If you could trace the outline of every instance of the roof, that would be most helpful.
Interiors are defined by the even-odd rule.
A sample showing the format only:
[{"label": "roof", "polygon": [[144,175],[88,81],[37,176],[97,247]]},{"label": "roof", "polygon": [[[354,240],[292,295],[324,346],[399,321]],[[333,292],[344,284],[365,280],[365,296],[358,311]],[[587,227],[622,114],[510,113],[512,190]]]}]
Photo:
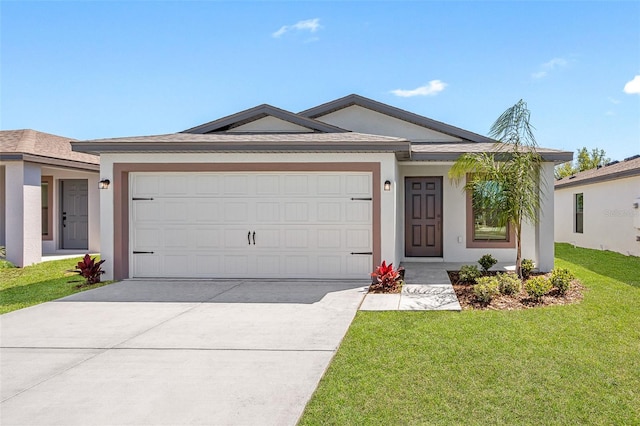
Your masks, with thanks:
[{"label": "roof", "polygon": [[344,97],[298,113],[298,115],[316,119],[317,118],[348,107],[355,105],[365,108],[436,131],[452,136],[460,138],[465,141],[483,143],[495,143],[493,139],[447,124],[395,107],[380,102],[355,94],[351,94]]},{"label": "roof", "polygon": [[[432,160],[453,161],[466,152],[494,152],[499,143],[492,139],[357,95],[353,94],[295,114],[269,105],[264,104],[173,134],[103,139],[73,142],[73,150],[91,153],[110,152],[395,152],[399,160]],[[352,105],[355,105],[454,137],[462,142],[411,142],[410,139],[355,132],[315,119]],[[540,148],[538,150],[546,161],[564,162],[572,160],[572,152]],[[243,126],[266,117],[271,117],[296,125],[279,127]]]},{"label": "roof", "polygon": [[[412,144],[411,149],[411,158],[414,160],[439,161],[454,161],[461,155],[465,153],[475,153],[508,152],[511,145],[492,142],[493,143],[434,143]],[[562,162],[571,161],[573,154],[572,152],[546,148],[536,148],[536,152],[546,161]]]},{"label": "roof", "polygon": [[636,155],[621,161],[615,161],[601,167],[583,171],[571,176],[560,179],[555,181],[555,188],[563,188],[596,183],[606,181],[625,178],[635,176],[640,176],[640,155]]},{"label": "roof", "polygon": [[91,154],[73,151],[70,143],[73,139],[28,129],[6,130],[0,131],[0,160],[6,161],[19,160],[59,166],[96,170],[99,168],[99,157]]},{"label": "roof", "polygon": [[315,152],[326,151],[349,152],[388,152],[409,151],[410,141],[400,138],[367,134],[352,132],[341,133],[256,133],[244,134],[226,133],[211,133],[203,134],[181,133],[147,136],[116,138],[73,142],[74,149],[86,152],[147,152],[151,151],[172,152],[273,152],[285,150],[293,152]]},{"label": "roof", "polygon": [[277,108],[267,104],[263,104],[249,109],[183,131],[183,133],[191,133],[202,134],[223,131],[227,131],[267,116],[272,116],[309,129],[315,132],[331,133],[338,132],[346,132],[347,130],[334,126]]}]

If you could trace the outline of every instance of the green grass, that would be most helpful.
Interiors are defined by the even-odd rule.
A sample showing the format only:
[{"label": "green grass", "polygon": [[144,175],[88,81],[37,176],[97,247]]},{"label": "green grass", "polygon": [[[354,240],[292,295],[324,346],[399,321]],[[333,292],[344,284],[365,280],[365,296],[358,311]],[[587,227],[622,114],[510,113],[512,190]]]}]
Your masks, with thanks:
[{"label": "green grass", "polygon": [[301,425],[332,424],[458,424],[473,425],[496,424],[640,424],[640,259],[614,253],[575,248],[559,243],[556,247],[556,266],[571,269],[587,288],[584,300],[579,304],[515,311],[415,312],[359,312],[300,421]]},{"label": "green grass", "polygon": [[78,258],[44,262],[22,268],[0,268],[0,314],[45,302],[89,289],[98,287],[110,283],[106,282],[79,289],[75,288],[78,284],[83,284],[84,279],[75,274],[66,271],[73,270],[81,258]]}]

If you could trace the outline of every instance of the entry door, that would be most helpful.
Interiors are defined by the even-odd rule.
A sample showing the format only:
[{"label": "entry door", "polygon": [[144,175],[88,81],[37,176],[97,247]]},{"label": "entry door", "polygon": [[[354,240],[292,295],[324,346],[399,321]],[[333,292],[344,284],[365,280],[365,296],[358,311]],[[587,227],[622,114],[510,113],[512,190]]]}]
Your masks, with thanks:
[{"label": "entry door", "polygon": [[442,257],[442,177],[411,177],[405,179],[405,257]]},{"label": "entry door", "polygon": [[61,180],[61,193],[62,203],[61,220],[62,240],[61,244],[63,249],[88,249],[88,180]]}]

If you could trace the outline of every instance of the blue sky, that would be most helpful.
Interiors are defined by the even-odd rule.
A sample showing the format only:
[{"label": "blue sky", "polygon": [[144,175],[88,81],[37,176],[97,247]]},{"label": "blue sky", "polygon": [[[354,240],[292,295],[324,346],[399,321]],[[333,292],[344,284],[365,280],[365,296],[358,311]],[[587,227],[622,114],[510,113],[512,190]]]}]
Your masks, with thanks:
[{"label": "blue sky", "polygon": [[1,1],[1,23],[0,128],[7,129],[29,128],[79,139],[172,133],[264,103],[295,112],[353,93],[358,94],[484,135],[501,112],[522,98],[529,104],[539,145],[573,151],[583,146],[604,148],[610,158],[619,160],[640,153],[640,2],[516,1],[486,2],[323,2],[107,1]]}]

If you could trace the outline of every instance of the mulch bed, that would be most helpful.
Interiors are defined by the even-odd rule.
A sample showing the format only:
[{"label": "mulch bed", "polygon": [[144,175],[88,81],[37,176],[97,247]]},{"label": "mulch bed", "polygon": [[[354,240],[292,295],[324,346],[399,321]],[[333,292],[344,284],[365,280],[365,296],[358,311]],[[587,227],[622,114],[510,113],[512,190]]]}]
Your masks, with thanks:
[{"label": "mulch bed", "polygon": [[[550,293],[542,297],[540,301],[535,301],[529,297],[524,288],[518,294],[512,295],[499,295],[493,298],[489,304],[482,303],[476,300],[473,290],[473,284],[469,283],[459,282],[458,277],[458,271],[448,271],[449,276],[460,304],[463,310],[477,309],[482,310],[518,310],[544,306],[561,305],[566,305],[576,303],[583,299],[583,292],[586,288],[577,280],[573,280],[569,289],[564,295],[559,294],[557,289],[554,288]],[[495,275],[495,273],[490,271],[489,275]],[[549,274],[534,274],[532,276]]]}]

